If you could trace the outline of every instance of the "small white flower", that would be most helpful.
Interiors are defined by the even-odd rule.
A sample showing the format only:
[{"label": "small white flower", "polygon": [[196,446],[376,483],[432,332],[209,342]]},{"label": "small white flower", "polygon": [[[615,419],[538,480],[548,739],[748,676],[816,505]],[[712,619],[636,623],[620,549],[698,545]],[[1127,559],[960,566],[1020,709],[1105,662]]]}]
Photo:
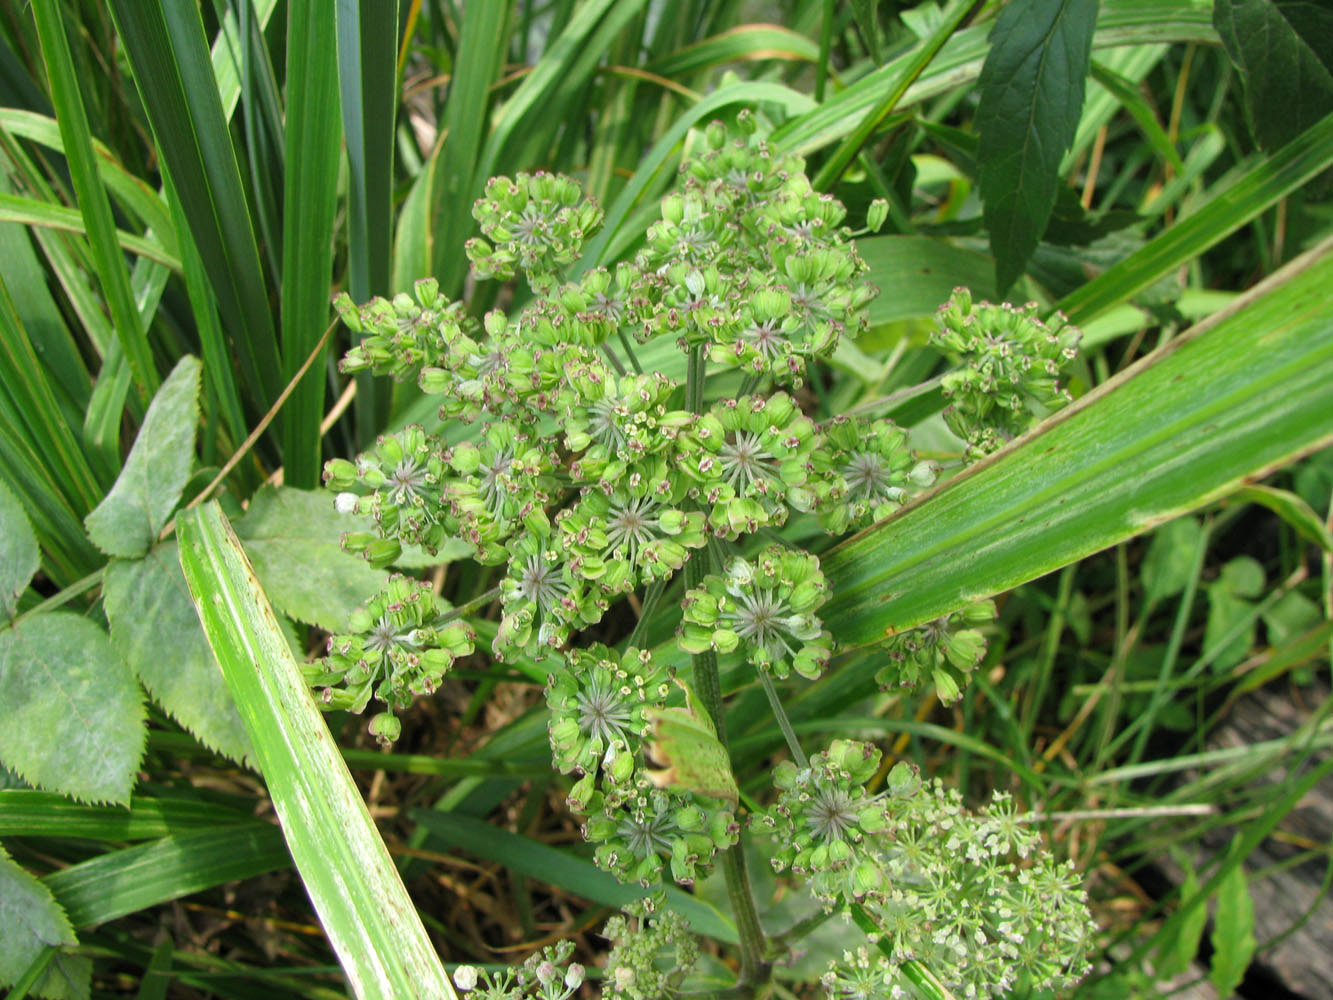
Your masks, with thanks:
[{"label": "small white flower", "polygon": [[336,495],[335,500],[335,508],[339,514],[353,514],[357,513],[359,497],[355,494],[350,492],[341,492]]},{"label": "small white flower", "polygon": [[469,992],[477,987],[478,979],[478,971],[475,967],[468,965],[458,966],[452,977],[456,987],[463,992]]}]

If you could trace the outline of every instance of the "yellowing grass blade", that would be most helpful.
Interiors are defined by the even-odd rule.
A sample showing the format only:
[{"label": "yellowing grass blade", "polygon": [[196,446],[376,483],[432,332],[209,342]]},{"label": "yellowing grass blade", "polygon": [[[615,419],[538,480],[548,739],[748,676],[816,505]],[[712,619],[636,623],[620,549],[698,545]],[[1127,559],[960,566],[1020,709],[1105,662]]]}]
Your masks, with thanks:
[{"label": "yellowing grass blade", "polygon": [[294,658],[238,541],[214,501],[177,518],[182,568],[207,636],[245,722],[295,864],[357,998],[457,998]]}]

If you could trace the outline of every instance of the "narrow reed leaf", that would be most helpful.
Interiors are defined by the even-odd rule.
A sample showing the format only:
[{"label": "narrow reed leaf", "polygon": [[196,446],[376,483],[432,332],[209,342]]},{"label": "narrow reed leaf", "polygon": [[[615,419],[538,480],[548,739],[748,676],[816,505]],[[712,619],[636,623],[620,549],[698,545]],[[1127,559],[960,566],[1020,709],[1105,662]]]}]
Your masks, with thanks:
[{"label": "narrow reed leaf", "polygon": [[195,242],[252,395],[263,403],[272,402],[283,388],[277,341],[250,213],[235,152],[213,72],[198,7],[155,0],[112,0],[111,8],[161,160],[179,196],[190,234]]},{"label": "narrow reed leaf", "polygon": [[105,853],[46,876],[42,881],[60,903],[77,929],[95,926],[147,908],[219,885],[287,867],[292,862],[277,826],[252,819],[244,823],[178,833],[135,846]]},{"label": "narrow reed leaf", "polygon": [[1134,295],[1197,256],[1333,165],[1333,112],[1268,158],[1263,160],[1204,205],[1123,260],[1063,298],[1056,306],[1075,324],[1083,324]]},{"label": "narrow reed leaf", "polygon": [[182,565],[207,635],[245,721],[294,861],[356,996],[367,998],[413,996],[455,998],[454,991],[429,941],[394,866],[240,546],[215,501],[182,515],[178,523]]},{"label": "narrow reed leaf", "polygon": [[0,789],[0,836],[69,837],[109,842],[151,840],[188,831],[254,823],[252,815],[209,802],[190,799],[162,798],[134,795],[129,807],[79,804],[61,795],[28,789]]},{"label": "narrow reed leaf", "polygon": [[[309,0],[293,0],[288,9],[287,56],[287,91],[283,217],[282,308],[281,313],[284,378],[290,381],[317,343],[329,321],[337,184],[342,156],[340,106],[332,97],[337,91],[337,51],[334,19],[328,16],[326,5]],[[285,485],[306,489],[319,486],[321,466],[320,429],[323,413],[326,374],[322,356],[317,358],[287,401],[282,416],[282,445]],[[388,246],[382,247],[387,270]]]},{"label": "narrow reed leaf", "polygon": [[146,332],[135,305],[123,254],[119,249],[109,201],[96,166],[89,125],[57,0],[34,0],[33,9],[52,98],[77,201],[85,225],[94,266],[114,325],[141,397],[146,401],[160,384]]},{"label": "narrow reed leaf", "polygon": [[[0,221],[13,222],[83,235],[87,234],[85,220],[78,211],[30,197],[0,193]],[[181,268],[178,259],[153,238],[142,237],[117,229],[114,236],[122,250],[159,262],[176,271]]]}]

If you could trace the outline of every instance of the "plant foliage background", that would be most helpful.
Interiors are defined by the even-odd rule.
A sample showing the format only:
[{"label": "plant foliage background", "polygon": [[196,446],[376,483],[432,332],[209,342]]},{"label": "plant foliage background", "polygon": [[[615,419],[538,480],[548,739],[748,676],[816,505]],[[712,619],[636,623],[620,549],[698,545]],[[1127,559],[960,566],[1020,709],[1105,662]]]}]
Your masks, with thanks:
[{"label": "plant foliage background", "polygon": [[[801,744],[833,797],[914,787],[902,761],[978,809],[994,792],[1024,815],[1043,856],[1072,859],[1092,903],[1092,974],[1067,992],[1118,996],[1193,976],[1229,995],[1288,929],[1265,923],[1253,853],[1284,839],[1295,804],[1327,776],[1332,584],[1333,323],[1328,184],[1333,158],[1333,16],[1321,5],[1255,0],[1026,0],[909,4],[615,0],[495,3],[403,2],[36,0],[0,9],[0,953],[0,983],[18,996],[447,995],[530,955],[526,996],[590,992],[627,996],[693,955],[694,978],[653,987],[724,995],[855,996],[869,911],[859,882],[846,919],[828,920],[768,862],[772,842],[709,828],[722,872],[662,891],[653,921],[635,909],[641,891],[598,867],[565,803],[581,786],[551,768],[561,684],[496,602],[509,553],[480,551],[456,524],[402,546],[379,537],[361,454],[393,471],[415,432],[438,437],[464,476],[484,436],[457,417],[467,393],[423,394],[401,354],[374,355],[372,298],[405,294],[472,331],[488,311],[541,303],[544,273],[575,280],[653,252],[682,165],[753,130],[775,157],[801,157],[812,195],[838,198],[873,300],[843,273],[832,283],[851,317],[836,349],[802,354],[797,416],[815,425],[872,413],[910,431],[915,476],[890,503],[820,516],[844,541],[819,540],[812,518],[770,519],[745,555],[761,565],[772,546],[809,545],[828,592],[795,673],[724,669],[712,728],[676,688],[652,725],[667,757],[715,764],[678,779],[779,827]],[[974,301],[1036,302],[1025,323],[1064,315],[1082,337],[1054,394],[992,436],[969,434],[966,344],[939,308],[961,285]],[[704,515],[760,527],[740,501],[682,519],[634,598],[608,607],[597,641],[657,650],[679,669],[728,645],[697,601],[676,644],[681,594],[705,592],[733,554],[690,534]],[[404,697],[367,729],[366,697],[314,711],[303,677],[329,689],[319,656],[388,611],[446,615],[430,698]],[[516,282],[504,256],[505,192],[488,179],[540,170],[574,177],[603,218]],[[1209,741],[1254,691],[1300,705],[1292,731],[1237,752]],[[677,329],[617,351],[680,386],[663,409],[700,409]],[[941,967],[898,954],[903,989],[942,996]],[[1308,842],[1281,862],[1329,883],[1328,845]],[[933,660],[901,637],[949,621],[956,643]],[[712,399],[770,388],[712,361]],[[736,872],[748,872],[758,930],[736,909]],[[365,497],[335,505],[325,466]],[[783,579],[814,579],[785,555]]]}]

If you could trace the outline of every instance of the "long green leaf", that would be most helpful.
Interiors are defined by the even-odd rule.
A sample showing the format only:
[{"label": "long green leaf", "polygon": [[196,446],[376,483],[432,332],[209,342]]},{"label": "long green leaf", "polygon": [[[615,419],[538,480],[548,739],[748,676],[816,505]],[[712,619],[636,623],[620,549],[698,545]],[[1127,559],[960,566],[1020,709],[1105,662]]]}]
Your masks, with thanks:
[{"label": "long green leaf", "polygon": [[75,927],[89,927],[227,882],[248,878],[288,866],[291,862],[279,830],[271,824],[253,821],[178,833],[154,841],[106,853],[48,875],[42,880],[66,911]]},{"label": "long green leaf", "polygon": [[0,789],[0,836],[67,837],[113,842],[155,839],[192,830],[217,828],[230,825],[256,823],[250,815],[211,803],[187,799],[155,798],[137,795],[132,798],[129,808],[78,804],[61,795],[27,789]]},{"label": "long green leaf", "polygon": [[1327,387],[1333,383],[1333,315],[1328,308],[1327,290],[1333,283],[1333,244],[1327,243],[1248,296],[1248,305],[1214,325],[1202,324],[1086,396],[1024,438],[829,553],[822,562],[834,595],[826,609],[825,622],[848,648],[868,644],[1044,574],[1200,506],[1333,439],[1333,412]]},{"label": "long green leaf", "polygon": [[[50,228],[83,235],[87,233],[84,217],[76,210],[52,204],[42,200],[18,195],[0,193],[0,220]],[[137,236],[122,230],[115,230],[115,237],[121,249],[165,265],[173,270],[180,270],[180,262],[155,239]]]},{"label": "long green leaf", "polygon": [[446,294],[457,295],[466,271],[466,259],[458,250],[474,226],[470,213],[472,202],[480,193],[486,178],[475,176],[480,157],[491,88],[501,74],[508,35],[506,29],[510,3],[499,2],[472,4],[466,9],[444,120],[447,133],[442,148],[427,169],[431,170],[434,204],[429,237],[430,273],[437,276]]},{"label": "long green leaf", "polygon": [[250,213],[197,6],[156,0],[112,0],[111,7],[163,165],[172,180],[227,329],[230,333],[253,396],[265,404],[277,398],[282,386],[277,341]]},{"label": "long green leaf", "polygon": [[[318,342],[328,321],[338,176],[341,158],[341,122],[338,102],[330,98],[336,90],[337,66],[335,26],[324,4],[310,0],[293,0],[288,11],[287,103],[283,223],[282,312],[282,352],[285,364],[284,377],[290,381]],[[325,366],[318,357],[290,397],[283,412],[284,483],[307,490],[320,484],[320,426],[323,416]],[[381,246],[387,292],[388,241]]]},{"label": "long green leaf", "polygon": [[[535,878],[606,906],[622,908],[648,894],[637,886],[626,885],[589,862],[528,838],[499,829],[481,820],[459,813],[418,810],[412,813],[414,819],[429,831],[432,840],[450,847],[463,849],[484,859],[501,863],[511,872]],[[736,943],[736,928],[710,905],[673,887],[666,890],[668,906],[689,920],[693,931],[727,943]]]},{"label": "long green leaf", "polygon": [[117,243],[117,235],[106,190],[97,169],[88,120],[57,0],[35,0],[33,9],[53,101],[77,201],[84,221],[96,270],[118,336],[142,398],[146,401],[160,384],[148,340],[135,305],[125,261]]},{"label": "long green leaf", "polygon": [[245,722],[297,868],[355,993],[360,997],[456,997],[451,986],[273,614],[237,540],[214,501],[177,519],[182,567],[208,637]]}]

